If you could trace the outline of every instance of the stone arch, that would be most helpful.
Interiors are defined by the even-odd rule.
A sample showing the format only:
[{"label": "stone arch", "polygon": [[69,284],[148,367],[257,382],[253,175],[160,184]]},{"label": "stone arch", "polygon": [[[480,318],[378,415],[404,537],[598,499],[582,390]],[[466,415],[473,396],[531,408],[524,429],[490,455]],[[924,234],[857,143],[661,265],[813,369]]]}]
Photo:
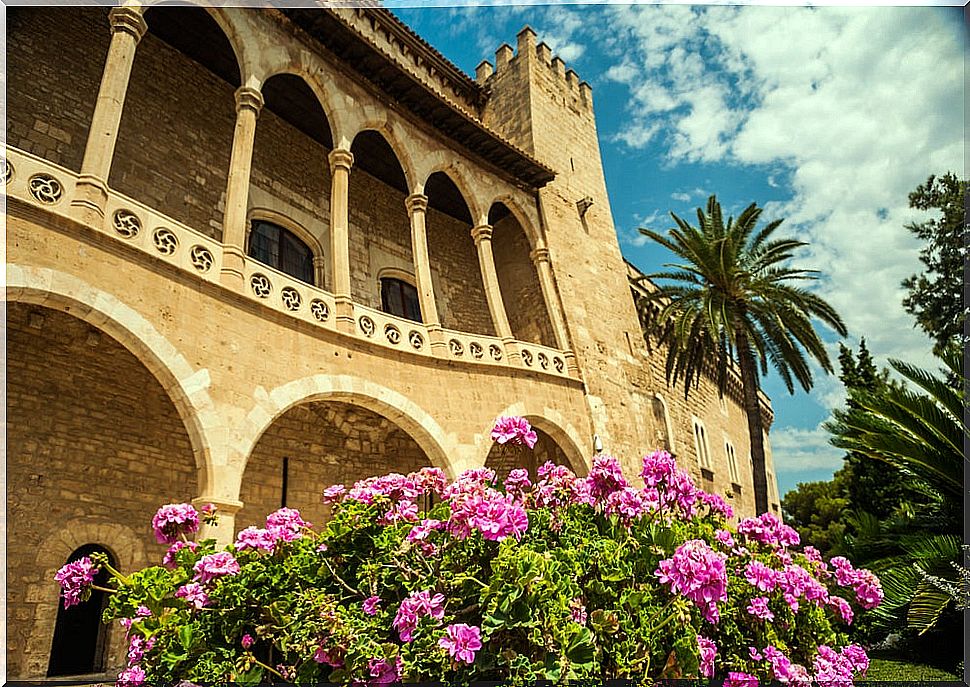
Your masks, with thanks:
[{"label": "stone arch", "polygon": [[207,369],[196,371],[181,353],[141,315],[111,294],[90,285],[71,275],[51,269],[7,264],[7,301],[39,305],[68,313],[105,332],[135,356],[157,379],[172,402],[189,436],[196,465],[200,493],[205,494],[210,491],[213,469],[213,450],[209,433],[221,426],[208,390],[210,381]]},{"label": "stone arch", "polygon": [[434,174],[439,173],[447,176],[459,191],[468,209],[472,219],[472,225],[479,223],[483,215],[481,202],[475,191],[475,186],[469,182],[460,165],[454,162],[443,161],[431,165],[429,169],[422,173],[422,182],[417,192],[424,193],[428,181]]},{"label": "stone arch", "polygon": [[[131,528],[118,523],[86,518],[77,518],[64,523],[53,531],[38,548],[33,570],[38,573],[26,588],[26,598],[33,601],[34,611],[20,669],[20,679],[46,678],[47,663],[59,604],[59,590],[54,575],[71,553],[85,544],[96,543],[104,546],[117,562],[121,572],[139,569],[148,564],[143,539]],[[125,648],[123,634],[109,627],[106,666],[122,665]]]},{"label": "stone arch", "polygon": [[491,199],[487,206],[490,212],[493,206],[500,204],[504,206],[516,220],[522,229],[529,243],[530,250],[533,251],[538,248],[545,247],[545,242],[540,231],[535,223],[521,204],[511,193],[505,193],[497,196]]},{"label": "stone arch", "polygon": [[[498,416],[524,416],[534,428],[548,436],[564,454],[568,462],[568,466],[579,476],[586,476],[592,459],[587,457],[592,454],[591,448],[587,450],[582,449],[590,443],[583,441],[574,427],[557,411],[547,408],[539,409],[531,408],[523,401],[505,408]],[[493,446],[489,433],[483,435],[486,441],[482,453],[482,464],[484,465]]]},{"label": "stone arch", "polygon": [[313,94],[327,122],[330,136],[330,150],[337,146],[338,138],[338,109],[335,105],[327,89],[323,87],[318,79],[314,78],[312,72],[301,65],[292,62],[284,65],[279,65],[269,70],[254,72],[248,85],[254,85],[261,91],[269,81],[275,77],[290,76],[301,80]]},{"label": "stone arch", "polygon": [[[385,112],[380,115],[362,118],[352,133],[347,136],[351,147],[360,134],[370,131],[374,132],[381,136],[393,152],[397,161],[404,173],[406,189],[411,189],[415,187],[417,177],[415,172],[414,155],[407,143],[407,137],[396,131],[397,127],[388,117]],[[357,167],[362,161],[356,158],[353,165]]]},{"label": "stone arch", "polygon": [[243,37],[244,32],[234,15],[222,8],[213,6],[203,2],[186,2],[182,0],[169,1],[164,0],[145,6],[131,6],[145,18],[150,23],[152,10],[163,8],[184,8],[188,7],[204,10],[221,30],[230,46],[235,57],[240,83],[245,84],[247,80],[247,44]]},{"label": "stone arch", "polygon": [[240,31],[227,29],[226,16],[199,6],[155,5],[144,12],[148,29],[135,50],[107,185],[216,240],[221,240],[223,217],[221,205],[227,185],[236,112],[234,93],[245,78],[239,58]]},{"label": "stone arch", "polygon": [[448,435],[428,413],[402,394],[369,380],[349,375],[328,375],[320,374],[286,383],[268,392],[260,388],[256,404],[241,424],[237,438],[233,443],[238,448],[234,459],[239,461],[238,476],[243,476],[249,458],[258,441],[275,421],[289,410],[299,405],[317,401],[336,401],[358,406],[382,416],[395,424],[412,438],[430,459],[433,465],[442,468],[451,479],[456,473],[448,452],[453,452],[457,443],[453,435]]}]

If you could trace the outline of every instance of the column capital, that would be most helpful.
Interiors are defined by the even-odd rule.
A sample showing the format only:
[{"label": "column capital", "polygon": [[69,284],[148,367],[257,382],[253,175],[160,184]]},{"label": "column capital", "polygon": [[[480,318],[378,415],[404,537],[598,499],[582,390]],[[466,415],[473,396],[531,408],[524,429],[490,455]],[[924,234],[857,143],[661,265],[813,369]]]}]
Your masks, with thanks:
[{"label": "column capital", "polygon": [[115,7],[110,10],[109,17],[112,33],[124,32],[134,37],[136,42],[140,41],[149,28],[140,10],[133,7]]},{"label": "column capital", "polygon": [[530,252],[530,258],[534,264],[538,265],[540,263],[548,263],[550,259],[549,254],[549,249],[546,247],[540,247]]},{"label": "column capital", "polygon": [[471,230],[471,234],[476,246],[483,241],[487,241],[490,242],[492,237],[493,227],[487,224],[483,224],[475,227]]},{"label": "column capital", "polygon": [[253,110],[258,116],[264,104],[264,98],[259,90],[248,86],[242,86],[235,91],[236,112],[238,113],[245,109]]},{"label": "column capital", "polygon": [[349,172],[353,165],[354,161],[354,156],[349,150],[343,149],[333,149],[328,156],[332,174],[338,168],[347,170]]},{"label": "column capital", "polygon": [[240,501],[236,500],[232,500],[216,496],[200,496],[192,499],[192,504],[198,508],[211,504],[216,508],[218,513],[229,515],[234,515],[241,510],[244,504]]},{"label": "column capital", "polygon": [[415,193],[408,196],[405,200],[405,205],[409,213],[422,212],[426,212],[428,205],[428,198],[425,194]]}]

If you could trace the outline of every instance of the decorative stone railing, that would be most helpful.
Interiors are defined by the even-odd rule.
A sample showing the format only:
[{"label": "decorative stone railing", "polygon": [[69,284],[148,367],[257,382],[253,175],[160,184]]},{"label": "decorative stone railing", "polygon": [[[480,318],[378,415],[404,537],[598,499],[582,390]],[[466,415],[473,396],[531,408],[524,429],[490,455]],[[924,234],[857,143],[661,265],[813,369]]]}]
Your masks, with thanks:
[{"label": "decorative stone railing", "polygon": [[427,329],[423,324],[389,314],[355,303],[354,306],[355,330],[358,336],[396,349],[418,354],[431,356],[432,352]]},{"label": "decorative stone railing", "polygon": [[[464,362],[525,369],[562,377],[570,377],[563,354],[556,349],[518,341],[504,342],[500,338],[442,329],[445,346],[433,350],[431,337],[425,325],[384,313],[354,302],[354,336],[381,346],[411,354]],[[220,280],[223,252],[221,243],[122,194],[109,190],[102,224],[92,229],[207,281],[225,286]],[[327,291],[301,281],[250,258],[244,260],[243,293],[248,299],[314,325],[337,331],[334,296]],[[52,213],[77,221],[72,205],[78,174],[29,153],[8,146],[5,160],[0,160],[0,174],[3,178],[5,194]],[[519,354],[521,363],[512,363],[507,346]]]},{"label": "decorative stone railing", "polygon": [[518,348],[521,359],[524,366],[533,370],[563,375],[568,375],[564,357],[562,353],[554,348],[516,341],[515,344]]},{"label": "decorative stone railing", "polygon": [[244,262],[244,283],[247,296],[263,304],[309,322],[332,330],[336,329],[335,322],[335,306],[333,296],[324,290],[296,279],[271,267],[247,257]]},{"label": "decorative stone railing", "polygon": [[446,357],[452,359],[506,366],[509,364],[505,347],[501,338],[483,335],[478,335],[444,329],[443,333],[446,346]]},{"label": "decorative stone railing", "polygon": [[[158,212],[139,202],[114,192],[109,192],[103,224],[94,228],[107,235],[171,264],[190,272],[207,281],[218,282],[222,257],[222,244],[211,238]],[[7,157],[3,167],[6,194],[66,217],[73,217],[71,205],[78,175],[71,171],[30,154],[7,147]]]}]

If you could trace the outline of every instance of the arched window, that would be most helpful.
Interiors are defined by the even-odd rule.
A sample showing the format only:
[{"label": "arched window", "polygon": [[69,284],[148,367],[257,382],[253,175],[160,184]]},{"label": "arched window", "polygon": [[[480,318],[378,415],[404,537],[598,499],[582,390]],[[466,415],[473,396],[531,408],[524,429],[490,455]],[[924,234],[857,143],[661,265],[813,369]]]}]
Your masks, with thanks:
[{"label": "arched window", "polygon": [[[97,673],[105,670],[105,651],[107,644],[107,627],[102,623],[101,618],[107,600],[104,592],[94,590],[87,601],[65,609],[62,600],[58,597],[58,609],[47,673],[48,677]],[[73,562],[97,552],[106,552],[105,547],[94,544],[87,544],[74,551],[66,562]],[[109,574],[103,568],[95,579],[95,585],[106,586]],[[109,554],[109,562],[115,567],[115,562]]]},{"label": "arched window", "polygon": [[292,232],[276,224],[263,220],[253,220],[249,237],[248,256],[308,284],[314,285],[313,253],[310,248]]},{"label": "arched window", "polygon": [[401,279],[392,277],[382,277],[380,281],[382,310],[387,313],[417,322],[422,322],[418,293],[415,286]]}]

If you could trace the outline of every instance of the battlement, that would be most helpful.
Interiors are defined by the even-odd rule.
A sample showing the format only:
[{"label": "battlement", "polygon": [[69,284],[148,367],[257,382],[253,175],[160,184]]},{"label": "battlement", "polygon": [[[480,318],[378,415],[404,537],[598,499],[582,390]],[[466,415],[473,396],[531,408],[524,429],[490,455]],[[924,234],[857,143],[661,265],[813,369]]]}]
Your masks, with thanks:
[{"label": "battlement", "polygon": [[588,82],[582,81],[576,71],[568,68],[564,60],[557,55],[553,55],[551,47],[546,42],[537,42],[537,34],[531,27],[526,26],[517,33],[517,45],[515,51],[508,43],[504,43],[495,50],[494,64],[485,59],[476,67],[476,82],[483,87],[496,76],[500,77],[511,69],[532,67],[534,71],[543,70],[559,88],[563,95],[572,99],[587,109],[592,109],[592,89]]}]

